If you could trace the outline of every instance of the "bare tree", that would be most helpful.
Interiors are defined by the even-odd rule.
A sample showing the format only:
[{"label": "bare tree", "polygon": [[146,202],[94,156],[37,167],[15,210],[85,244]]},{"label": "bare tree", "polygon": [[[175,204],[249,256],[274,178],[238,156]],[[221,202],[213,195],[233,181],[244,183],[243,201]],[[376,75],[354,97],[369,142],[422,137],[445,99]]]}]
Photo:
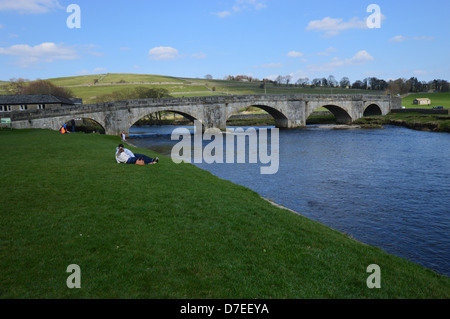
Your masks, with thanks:
[{"label": "bare tree", "polygon": [[351,86],[351,85],[350,81],[348,77],[343,77],[339,83],[341,88],[346,88]]},{"label": "bare tree", "polygon": [[19,79],[13,78],[12,78],[7,86],[7,90],[12,93],[15,94],[21,94],[22,91],[26,85],[26,81],[27,83],[29,80],[22,78],[17,78]]},{"label": "bare tree", "polygon": [[286,86],[289,86],[290,81],[292,80],[292,76],[291,75],[287,75],[284,77],[286,84]]},{"label": "bare tree", "polygon": [[322,79],[318,78],[316,78],[312,80],[312,84],[315,86],[320,86],[322,82],[321,83]]},{"label": "bare tree", "polygon": [[307,85],[309,81],[309,78],[307,77],[305,78],[299,78],[296,82],[296,84],[303,87]]},{"label": "bare tree", "polygon": [[333,75],[330,75],[327,80],[328,84],[330,87],[334,87],[337,86],[338,82],[337,81]]},{"label": "bare tree", "polygon": [[70,98],[74,97],[73,93],[68,89],[63,87],[59,87],[55,85],[49,81],[43,80],[38,80],[32,82],[26,86],[23,87],[19,94],[48,94],[66,98]]}]

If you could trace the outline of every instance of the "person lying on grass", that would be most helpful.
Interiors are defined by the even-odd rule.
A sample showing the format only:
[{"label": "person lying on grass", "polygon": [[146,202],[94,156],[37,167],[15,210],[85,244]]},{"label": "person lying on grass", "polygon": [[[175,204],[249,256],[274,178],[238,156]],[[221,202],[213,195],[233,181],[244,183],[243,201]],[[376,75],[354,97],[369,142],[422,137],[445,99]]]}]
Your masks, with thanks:
[{"label": "person lying on grass", "polygon": [[117,163],[135,164],[139,160],[143,160],[145,165],[146,164],[155,164],[159,162],[159,158],[158,157],[154,158],[154,159],[142,154],[135,154],[133,153],[129,150],[125,148],[123,144],[119,144],[119,145],[116,152],[116,159]]}]

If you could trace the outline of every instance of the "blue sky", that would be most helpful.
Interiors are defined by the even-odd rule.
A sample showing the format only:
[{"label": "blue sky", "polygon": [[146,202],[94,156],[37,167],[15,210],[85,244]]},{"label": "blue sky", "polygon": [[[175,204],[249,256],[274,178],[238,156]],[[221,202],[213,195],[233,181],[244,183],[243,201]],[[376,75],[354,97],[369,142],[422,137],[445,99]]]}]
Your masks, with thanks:
[{"label": "blue sky", "polygon": [[[182,77],[203,78],[207,73],[220,80],[228,75],[246,74],[258,78],[274,78],[279,75],[290,75],[295,79],[307,77],[311,79],[333,75],[338,80],[347,75],[352,82],[373,76],[386,80],[416,76],[419,80],[450,79],[450,0],[411,1],[405,0],[347,0],[343,1],[265,0],[168,0],[164,1],[142,0],[68,0],[0,0],[0,80],[23,77],[32,80],[68,76],[107,73],[133,73],[166,75]],[[381,10],[381,28],[368,28],[366,20],[373,12],[366,12],[369,4],[377,4]],[[73,12],[66,12],[69,4],[77,4],[81,10],[81,28],[69,28],[66,21]]]}]

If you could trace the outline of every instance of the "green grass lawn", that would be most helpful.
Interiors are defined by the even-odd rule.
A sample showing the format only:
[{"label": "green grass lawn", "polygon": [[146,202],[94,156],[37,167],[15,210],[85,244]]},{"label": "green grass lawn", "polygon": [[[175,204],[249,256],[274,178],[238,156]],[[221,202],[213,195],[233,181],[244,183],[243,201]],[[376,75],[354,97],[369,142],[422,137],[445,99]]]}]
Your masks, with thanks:
[{"label": "green grass lawn", "polygon": [[[65,135],[46,130],[0,130],[0,141],[5,155],[0,166],[1,217],[0,234],[0,298],[450,298],[450,280],[420,266],[361,243],[309,219],[274,206],[262,199],[253,191],[218,178],[190,164],[175,165],[170,158],[160,156],[160,164],[142,167],[115,163],[114,149],[119,142],[119,137],[80,133]],[[68,289],[66,268],[72,263],[81,267],[81,289]],[[381,289],[369,289],[366,285],[369,264],[378,264],[381,269]],[[139,149],[142,153],[155,156],[151,151]]]},{"label": "green grass lawn", "polygon": [[102,79],[101,83],[116,83],[122,81],[128,82],[129,83],[133,82],[154,83],[185,83],[185,81],[179,78],[168,76],[155,75],[145,74],[139,74],[117,73],[109,73]]},{"label": "green grass lawn", "polygon": [[[450,92],[446,92],[448,93],[424,93],[412,94],[402,99],[402,105],[406,107],[407,108],[431,108],[435,106],[444,106],[445,109],[450,109]],[[414,105],[413,102],[415,98],[430,98],[431,102],[431,105]]]},{"label": "green grass lawn", "polygon": [[64,77],[48,79],[51,82],[55,85],[60,86],[84,85],[90,85],[94,84],[94,80],[99,79],[104,75],[98,74],[96,75],[86,75],[78,76]]},{"label": "green grass lawn", "polygon": [[108,74],[85,75],[79,76],[65,77],[49,79],[53,84],[60,86],[83,85],[93,84],[95,79],[102,80],[98,83],[118,83],[122,81],[129,83],[136,82],[151,83],[176,82],[183,83],[186,81],[173,77],[156,75],[138,74],[116,73],[106,73]]},{"label": "green grass lawn", "polygon": [[[116,91],[127,89],[133,89],[137,87],[137,84],[133,85],[129,84],[125,84],[121,85],[103,85],[87,86],[71,87],[70,89],[74,95],[83,99],[83,103],[86,104],[93,103],[97,97],[106,94],[110,94]],[[203,92],[207,95],[213,95],[206,87],[202,86],[197,86],[183,85],[181,82],[180,85],[139,85],[148,88],[164,88],[168,90],[170,94],[176,93],[177,95],[184,93],[185,96],[191,95],[192,96],[198,96],[202,93],[186,93],[188,92]]]}]

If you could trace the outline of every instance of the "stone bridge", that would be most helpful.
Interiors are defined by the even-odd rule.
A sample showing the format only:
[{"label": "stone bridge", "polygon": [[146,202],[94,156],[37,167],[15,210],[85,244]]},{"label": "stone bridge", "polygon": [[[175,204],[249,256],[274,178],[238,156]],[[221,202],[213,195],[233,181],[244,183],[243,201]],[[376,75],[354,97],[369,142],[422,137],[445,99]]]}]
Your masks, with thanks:
[{"label": "stone bridge", "polygon": [[222,130],[226,128],[227,119],[241,110],[249,106],[257,107],[266,111],[275,118],[276,126],[280,128],[291,128],[302,127],[306,125],[306,120],[317,108],[324,107],[334,114],[338,123],[348,123],[367,115],[386,115],[393,109],[401,109],[401,98],[388,95],[355,95],[300,94],[296,95],[244,95],[154,99],[142,99],[93,104],[86,104],[75,106],[63,106],[59,108],[30,111],[18,111],[2,114],[2,118],[10,116],[12,128],[44,128],[58,130],[62,124],[76,118],[89,118],[100,124],[105,130],[106,134],[115,135],[123,131],[128,132],[130,127],[140,119],[152,113],[160,111],[171,111],[182,115],[189,119],[202,122],[204,129],[215,128]]}]

